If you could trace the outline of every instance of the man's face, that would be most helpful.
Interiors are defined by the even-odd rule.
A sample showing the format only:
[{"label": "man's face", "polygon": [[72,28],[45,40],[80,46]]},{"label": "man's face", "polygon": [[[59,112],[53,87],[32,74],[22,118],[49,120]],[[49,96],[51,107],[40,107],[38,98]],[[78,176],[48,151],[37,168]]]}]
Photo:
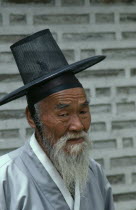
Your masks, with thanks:
[{"label": "man's face", "polygon": [[[53,94],[49,96],[40,102],[40,120],[42,124],[46,129],[45,134],[44,134],[48,139],[53,146],[60,138],[64,136],[68,133],[73,134],[77,134],[83,132],[81,131],[87,132],[90,126],[91,119],[88,102],[83,88],[73,88],[71,89],[63,90],[59,92]],[[69,140],[68,139],[67,143],[72,145],[81,143],[85,140],[82,138],[73,138]]]},{"label": "man's face", "polygon": [[81,192],[84,187],[88,178],[89,162],[90,153],[91,149],[91,142],[87,133],[90,126],[91,118],[89,110],[89,105],[83,88],[73,88],[71,89],[63,90],[59,92],[53,94],[47,97],[38,104],[38,109],[35,111],[38,113],[37,120],[35,118],[35,124],[32,123],[33,127],[37,126],[36,127],[36,137],[45,152],[49,157],[52,162],[61,175],[68,189],[74,197],[75,188],[74,187],[77,179],[78,179]]}]

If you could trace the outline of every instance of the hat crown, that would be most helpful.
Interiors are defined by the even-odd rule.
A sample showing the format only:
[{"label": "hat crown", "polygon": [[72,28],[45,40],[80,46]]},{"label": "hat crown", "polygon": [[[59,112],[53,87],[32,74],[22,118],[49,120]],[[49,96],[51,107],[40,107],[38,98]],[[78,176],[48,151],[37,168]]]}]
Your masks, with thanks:
[{"label": "hat crown", "polygon": [[32,89],[44,84],[48,81],[60,76],[66,73],[71,72],[75,74],[86,69],[86,68],[90,67],[103,60],[106,56],[96,56],[87,58],[69,65],[66,60],[62,52],[53,37],[49,29],[45,29],[23,39],[17,42],[11,46],[11,49],[18,67],[21,76],[24,83],[24,86],[21,87],[4,96],[4,97],[0,99],[0,105],[2,105],[23,96],[28,94],[28,91],[32,90]]},{"label": "hat crown", "polygon": [[63,67],[64,66],[68,65],[68,64],[62,52],[53,37],[49,29],[47,29],[36,33],[23,39],[23,40],[17,42],[11,46],[11,49],[18,67],[21,76],[24,83],[25,84],[26,84],[45,75],[51,74],[57,70],[58,69]]}]

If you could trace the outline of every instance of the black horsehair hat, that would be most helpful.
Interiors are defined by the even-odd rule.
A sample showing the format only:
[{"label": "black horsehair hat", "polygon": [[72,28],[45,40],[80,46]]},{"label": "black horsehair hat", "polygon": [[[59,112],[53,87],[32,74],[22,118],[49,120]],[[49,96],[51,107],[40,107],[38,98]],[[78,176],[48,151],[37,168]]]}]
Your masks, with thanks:
[{"label": "black horsehair hat", "polygon": [[24,86],[21,87],[8,94],[1,99],[0,100],[0,105],[2,105],[25,95],[26,95],[34,89],[40,85],[45,84],[45,88],[48,82],[58,77],[62,77],[65,73],[69,74],[69,73],[73,75],[79,72],[84,70],[89,67],[92,66],[101,61],[106,57],[104,56],[94,56],[74,63],[69,65],[67,61],[59,47],[53,37],[49,29],[44,30],[40,31],[29,36],[17,42],[11,46],[11,49],[19,70],[21,76],[24,83]]}]

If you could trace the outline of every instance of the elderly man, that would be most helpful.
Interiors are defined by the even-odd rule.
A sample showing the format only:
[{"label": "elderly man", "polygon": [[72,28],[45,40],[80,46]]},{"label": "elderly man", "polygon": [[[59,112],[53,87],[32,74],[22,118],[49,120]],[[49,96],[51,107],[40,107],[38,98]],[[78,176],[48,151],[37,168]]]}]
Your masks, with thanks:
[{"label": "elderly man", "polygon": [[28,104],[26,111],[26,116],[29,124],[35,131],[30,140],[26,142],[24,146],[10,153],[5,155],[0,158],[0,210],[114,210],[112,194],[110,185],[105,176],[100,165],[90,158],[91,143],[87,133],[90,126],[91,120],[88,101],[84,90],[81,84],[75,76],[75,74],[103,60],[105,56],[97,56],[82,60],[73,64],[69,65],[57,44],[48,29],[36,33],[12,45],[11,48],[24,83],[24,86],[10,93],[0,100],[0,105],[7,103],[20,97],[26,95]]}]

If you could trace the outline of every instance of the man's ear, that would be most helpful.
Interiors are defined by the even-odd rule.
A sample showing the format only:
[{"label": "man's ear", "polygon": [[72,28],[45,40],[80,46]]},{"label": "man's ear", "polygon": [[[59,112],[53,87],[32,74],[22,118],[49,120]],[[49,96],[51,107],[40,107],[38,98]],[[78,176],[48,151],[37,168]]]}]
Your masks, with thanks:
[{"label": "man's ear", "polygon": [[36,126],[33,120],[30,112],[28,107],[27,105],[25,112],[27,120],[29,124],[32,128],[36,128]]}]

